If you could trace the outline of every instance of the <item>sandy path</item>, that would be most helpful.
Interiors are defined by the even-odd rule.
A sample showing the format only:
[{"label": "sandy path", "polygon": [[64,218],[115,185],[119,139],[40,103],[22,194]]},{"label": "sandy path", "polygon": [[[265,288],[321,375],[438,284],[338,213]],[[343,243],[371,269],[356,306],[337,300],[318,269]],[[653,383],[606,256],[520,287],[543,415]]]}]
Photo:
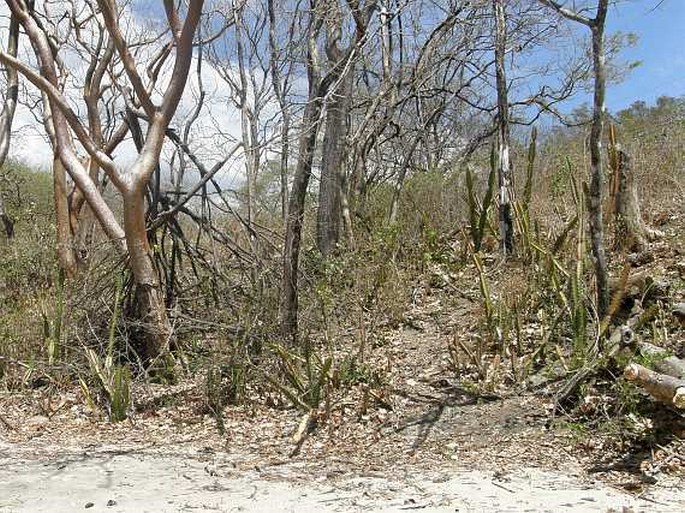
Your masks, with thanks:
[{"label": "sandy path", "polygon": [[298,471],[281,466],[276,472],[238,471],[227,465],[207,463],[180,456],[158,456],[143,454],[97,454],[55,457],[47,461],[16,460],[0,452],[0,511],[5,512],[164,512],[192,511],[261,512],[404,512],[409,511],[436,512],[604,512],[608,511],[685,512],[685,496],[677,491],[661,488],[654,498],[637,499],[620,491],[597,484],[583,482],[580,478],[534,469],[523,469],[496,478],[492,473],[458,470],[428,475],[403,471],[402,475],[374,476],[344,476],[297,479]]}]

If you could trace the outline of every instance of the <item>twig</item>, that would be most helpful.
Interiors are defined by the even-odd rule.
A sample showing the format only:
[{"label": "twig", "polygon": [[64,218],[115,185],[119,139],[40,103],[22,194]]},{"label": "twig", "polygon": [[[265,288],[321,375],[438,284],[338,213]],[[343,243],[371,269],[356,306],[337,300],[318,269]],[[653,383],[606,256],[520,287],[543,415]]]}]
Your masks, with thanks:
[{"label": "twig", "polygon": [[14,426],[8,421],[0,414],[0,423],[2,423],[7,429],[12,431],[16,431],[16,427]]},{"label": "twig", "polygon": [[508,488],[500,484],[495,481],[491,481],[491,483],[495,486],[500,488],[510,493],[515,493],[515,491]]},{"label": "twig", "polygon": [[309,434],[313,431],[316,426],[316,410],[312,409],[306,414],[302,418],[297,430],[293,436],[293,441],[296,445],[288,456],[291,458],[299,454],[300,451]]}]

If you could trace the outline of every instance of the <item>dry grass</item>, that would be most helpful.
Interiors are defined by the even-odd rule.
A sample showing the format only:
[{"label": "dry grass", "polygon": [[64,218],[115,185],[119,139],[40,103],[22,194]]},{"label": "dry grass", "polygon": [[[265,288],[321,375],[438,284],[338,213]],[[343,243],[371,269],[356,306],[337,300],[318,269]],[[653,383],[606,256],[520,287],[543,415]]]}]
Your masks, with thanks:
[{"label": "dry grass", "polygon": [[[172,385],[162,386],[166,399],[149,401],[144,372],[137,374],[132,385],[133,408],[149,421],[140,424],[154,433],[156,416],[171,416],[192,431],[201,425],[203,443],[210,443],[217,425],[237,441],[248,425],[275,419],[260,432],[271,442],[262,448],[273,459],[290,449],[288,435],[301,421],[293,405],[317,412],[312,444],[304,444],[302,458],[319,458],[337,447],[366,445],[369,458],[359,464],[383,465],[400,455],[442,461],[451,455],[431,453],[455,433],[443,422],[436,435],[424,434],[412,420],[424,419],[452,403],[458,412],[475,417],[496,407],[470,403],[509,397],[528,389],[554,391],[560,380],[579,366],[596,333],[590,259],[578,241],[584,230],[568,224],[579,211],[576,192],[586,172],[581,131],[547,136],[537,149],[527,223],[519,225],[517,236],[523,243],[518,256],[504,263],[497,252],[495,215],[491,210],[482,253],[475,256],[466,223],[469,215],[461,171],[423,173],[410,178],[403,196],[399,224],[385,227],[388,193],[381,187],[370,196],[353,245],[326,262],[313,249],[312,233],[305,234],[301,270],[301,322],[304,347],[283,349],[277,327],[280,260],[276,247],[265,243],[257,272],[225,247],[200,235],[196,246],[207,263],[192,268],[186,259],[177,278],[181,288],[172,309],[177,335],[177,374],[186,392],[176,394]],[[18,225],[27,238],[0,245],[2,256],[13,264],[1,270],[0,383],[11,399],[0,413],[14,424],[24,415],[43,415],[37,405],[48,400],[49,418],[61,419],[52,434],[77,432],[73,418],[87,419],[91,437],[105,406],[85,356],[85,346],[106,357],[119,262],[96,250],[90,272],[67,286],[60,356],[50,364],[45,341],[56,321],[57,301],[51,246]],[[682,257],[685,218],[682,214],[685,130],[670,130],[664,143],[656,126],[654,137],[624,131],[625,146],[634,158],[645,220],[666,231],[666,239],[649,247],[655,256],[646,271],[669,281],[673,300],[685,297]],[[563,419],[569,426],[604,426],[603,448],[649,447],[655,440],[666,447],[668,419],[641,433],[642,420],[653,413],[652,404],[607,371],[579,390],[576,405]],[[535,428],[510,438],[532,444],[545,438],[548,398],[539,395],[505,400]],[[671,323],[664,307],[655,322],[645,328],[644,336],[685,354],[685,332]],[[116,362],[138,368],[128,343],[126,319],[121,318],[116,331]],[[235,242],[247,244],[238,225],[217,219]],[[613,274],[624,269],[624,255],[611,254]],[[484,458],[495,458],[486,448],[491,439],[483,436],[478,443]],[[515,162],[524,163],[526,150],[523,144]],[[481,194],[486,173],[476,173]],[[503,417],[492,421],[507,433]],[[553,248],[564,231],[568,234],[559,248]],[[338,451],[337,458],[351,458],[350,452]],[[566,427],[550,437],[568,435]],[[248,436],[244,444],[262,445]],[[501,446],[515,452],[515,443]]]}]

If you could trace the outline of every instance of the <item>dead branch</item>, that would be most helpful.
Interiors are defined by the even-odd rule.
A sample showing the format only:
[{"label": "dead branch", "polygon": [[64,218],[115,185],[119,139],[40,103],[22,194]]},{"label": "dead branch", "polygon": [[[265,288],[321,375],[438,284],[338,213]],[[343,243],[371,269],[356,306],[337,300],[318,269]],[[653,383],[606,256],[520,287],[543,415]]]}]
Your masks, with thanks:
[{"label": "dead branch", "polygon": [[14,431],[16,430],[16,427],[14,426],[1,415],[0,416],[0,423],[2,423],[6,428],[6,429]]},{"label": "dead branch", "polygon": [[317,411],[313,408],[302,417],[297,429],[293,436],[292,440],[295,445],[289,455],[291,458],[298,455],[300,453],[301,449],[309,434],[313,432],[317,424]]},{"label": "dead branch", "polygon": [[633,315],[625,324],[615,329],[611,334],[605,348],[604,355],[591,355],[588,362],[583,367],[579,369],[569,378],[564,386],[557,394],[555,400],[555,412],[560,410],[562,405],[571,397],[582,383],[602,369],[614,358],[623,347],[630,346],[634,340],[634,333],[643,325],[654,317],[658,310],[655,306],[645,310],[641,310]]},{"label": "dead branch", "polygon": [[637,384],[643,388],[653,397],[658,401],[673,405],[677,408],[681,409],[685,409],[685,380],[680,379],[653,371],[633,362],[627,366],[624,371],[624,375],[628,380]]},{"label": "dead branch", "polygon": [[638,352],[643,356],[650,359],[651,365],[655,371],[674,377],[681,380],[685,380],[685,361],[673,356],[667,356],[664,349],[650,343],[636,340],[634,344]]}]

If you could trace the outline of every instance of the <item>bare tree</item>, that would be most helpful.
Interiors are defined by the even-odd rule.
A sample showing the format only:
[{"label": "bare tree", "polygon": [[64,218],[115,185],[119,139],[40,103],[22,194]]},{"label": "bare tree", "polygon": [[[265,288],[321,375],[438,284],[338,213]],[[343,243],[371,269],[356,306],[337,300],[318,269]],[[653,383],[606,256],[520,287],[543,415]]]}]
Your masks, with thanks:
[{"label": "bare tree", "polygon": [[590,184],[588,190],[588,218],[597,285],[597,307],[599,316],[603,317],[608,312],[609,304],[609,289],[606,252],[605,251],[603,219],[602,208],[604,171],[601,145],[604,131],[606,76],[606,63],[604,43],[605,26],[609,0],[597,0],[594,17],[589,17],[554,0],[538,0],[553,9],[563,17],[586,26],[591,32],[592,51],[594,82],[593,107],[592,124],[590,138],[590,159],[591,171]]},{"label": "bare tree", "polygon": [[382,140],[383,133],[395,131],[391,126],[398,104],[397,97],[403,74],[404,44],[404,35],[402,31],[402,10],[398,4],[393,13],[393,2],[385,0],[379,3],[379,29],[376,33],[378,43],[375,48],[380,48],[380,79],[376,87],[367,78],[378,68],[379,64],[369,59],[361,59],[357,66],[359,76],[353,84],[355,96],[349,100],[353,103],[352,107],[347,148],[350,170],[346,177],[341,206],[346,238],[348,243],[353,242],[353,214],[357,214],[366,191],[369,155]]},{"label": "bare tree", "polygon": [[[114,112],[115,104],[121,100],[121,92],[105,80],[111,74],[115,76],[123,72],[117,58],[113,39],[109,36],[103,21],[97,15],[97,6],[91,3],[86,3],[81,13],[72,13],[75,49],[87,65],[82,88],[82,95],[86,108],[87,129],[95,145],[110,155],[120,145],[129,131],[129,125],[125,123],[117,124]],[[88,262],[89,248],[95,225],[95,217],[80,187],[73,186],[69,196],[70,225],[72,236],[72,247],[77,264],[82,267]],[[101,184],[100,169],[96,159],[88,158],[85,164],[91,180],[98,188]],[[100,114],[101,110],[107,113],[104,122]],[[119,71],[115,72],[115,63]]]},{"label": "bare tree", "polygon": [[232,31],[226,30],[223,38],[210,47],[209,59],[218,75],[230,87],[232,103],[240,114],[240,137],[244,154],[245,184],[243,202],[251,251],[256,255],[258,249],[255,225],[258,211],[257,200],[257,180],[263,162],[267,140],[263,113],[271,98],[270,62],[263,54],[264,45],[262,41],[266,34],[267,18],[260,3],[250,7],[245,2],[239,3],[234,2],[229,19],[224,22],[227,27],[233,27]]},{"label": "bare tree", "polygon": [[325,2],[310,0],[310,7],[306,28],[306,60],[308,84],[308,99],[302,118],[302,130],[299,141],[298,159],[290,195],[284,252],[284,264],[280,308],[282,333],[292,342],[296,344],[298,337],[298,265],[306,194],[312,172],[313,160],[317,137],[321,123],[321,115],[325,98],[357,55],[366,38],[366,34],[370,18],[376,6],[375,0],[370,0],[362,6],[350,0],[347,4],[352,14],[355,26],[354,43],[350,45],[344,54],[324,75],[319,57],[318,40],[325,17]]},{"label": "bare tree", "polygon": [[[467,110],[490,113],[495,109],[489,105],[490,99],[482,92],[489,86],[486,82],[488,72],[494,63],[491,54],[487,21],[490,19],[485,2],[463,2],[446,11],[438,9],[439,21],[431,31],[425,31],[425,26],[419,25],[425,34],[418,34],[420,43],[413,49],[414,55],[405,59],[410,63],[403,66],[408,71],[406,79],[401,82],[394,123],[400,126],[399,151],[394,150],[395,160],[392,166],[396,169],[389,218],[391,224],[397,220],[400,196],[411,167],[435,170],[448,167],[467,149],[472,146],[470,141],[476,138],[480,144],[482,137],[476,123],[467,123],[462,116]],[[421,20],[422,14],[418,12],[417,17]]]},{"label": "bare tree", "polygon": [[512,206],[514,192],[513,181],[513,168],[510,152],[510,138],[509,115],[508,86],[506,75],[505,58],[507,50],[507,33],[506,12],[504,0],[493,0],[496,26],[495,34],[495,57],[499,147],[498,172],[499,198],[499,218],[501,246],[504,254],[511,254],[514,250],[514,242]]},{"label": "bare tree", "polygon": [[[341,234],[343,197],[346,178],[346,147],[355,62],[351,61],[341,72],[336,85],[330,92],[326,108],[326,116],[319,190],[319,202],[317,214],[317,243],[319,251],[325,257],[334,250]],[[349,52],[356,41],[352,40],[347,48],[341,48],[341,41],[343,34],[343,14],[336,2],[330,2],[326,26],[326,41],[325,50],[329,66],[333,69]]]},{"label": "bare tree", "polygon": [[[280,188],[281,210],[283,221],[287,222],[288,202],[288,174],[290,143],[289,136],[291,125],[291,106],[287,99],[293,67],[293,59],[281,58],[282,52],[279,48],[277,32],[278,28],[274,0],[267,0],[267,9],[269,21],[269,41],[271,76],[273,90],[280,109],[281,119],[280,142]],[[292,41],[295,28],[295,17],[292,23],[290,23],[286,40]]]},{"label": "bare tree", "polygon": [[[143,324],[142,356],[145,361],[152,362],[166,351],[172,335],[157,271],[154,266],[146,231],[145,212],[145,191],[158,162],[167,129],[180,101],[187,79],[192,57],[193,41],[202,10],[203,0],[190,0],[185,11],[185,19],[171,0],[164,1],[164,6],[175,52],[175,58],[170,78],[159,105],[155,104],[138,71],[134,57],[120,27],[120,12],[116,2],[108,0],[98,0],[99,13],[121,61],[132,91],[141,107],[142,115],[147,121],[147,137],[139,155],[127,170],[120,169],[116,162],[93,139],[59,88],[57,66],[50,41],[39,25],[33,12],[22,0],[6,0],[7,5],[22,26],[30,41],[40,66],[39,71],[6,52],[0,52],[0,61],[16,69],[47,96],[59,159],[84,195],[86,200],[108,235],[128,251],[129,263],[136,286],[135,296],[137,313]],[[122,196],[124,226],[122,230],[76,152],[72,132],[89,155],[103,170]]]},{"label": "bare tree", "polygon": [[[8,154],[11,138],[11,130],[18,99],[18,91],[19,83],[17,71],[13,68],[8,66],[6,69],[6,88],[4,105],[0,114],[0,168],[4,165]],[[13,14],[10,19],[10,23],[8,36],[7,53],[13,57],[17,56],[19,33],[19,22]],[[12,237],[14,232],[14,223],[12,219],[5,209],[2,194],[0,191],[0,220],[2,221],[5,234],[8,239]]]}]

